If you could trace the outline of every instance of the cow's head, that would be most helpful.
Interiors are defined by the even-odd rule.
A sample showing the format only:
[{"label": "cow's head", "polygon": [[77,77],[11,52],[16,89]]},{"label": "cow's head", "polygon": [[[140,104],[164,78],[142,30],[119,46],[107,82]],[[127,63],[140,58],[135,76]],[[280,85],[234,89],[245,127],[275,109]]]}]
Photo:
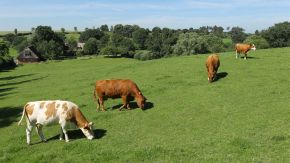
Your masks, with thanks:
[{"label": "cow's head", "polygon": [[256,49],[255,45],[253,44],[251,44],[251,49],[255,51]]},{"label": "cow's head", "polygon": [[215,75],[215,73],[213,72],[208,72],[208,80],[210,83],[214,81]]},{"label": "cow's head", "polygon": [[87,139],[92,140],[94,137],[93,127],[93,123],[91,122],[88,123],[87,122],[83,128],[80,128],[84,134],[87,138]]},{"label": "cow's head", "polygon": [[136,96],[136,100],[138,107],[142,109],[143,110],[145,106],[145,103],[147,99],[145,98],[141,92],[138,92],[138,95]]}]

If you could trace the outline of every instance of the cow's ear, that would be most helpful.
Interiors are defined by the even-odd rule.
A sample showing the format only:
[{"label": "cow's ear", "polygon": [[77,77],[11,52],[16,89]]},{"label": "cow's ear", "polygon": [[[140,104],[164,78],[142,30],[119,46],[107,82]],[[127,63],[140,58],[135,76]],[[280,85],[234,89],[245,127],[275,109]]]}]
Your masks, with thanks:
[{"label": "cow's ear", "polygon": [[141,91],[140,93],[139,91],[139,95],[142,95]]}]

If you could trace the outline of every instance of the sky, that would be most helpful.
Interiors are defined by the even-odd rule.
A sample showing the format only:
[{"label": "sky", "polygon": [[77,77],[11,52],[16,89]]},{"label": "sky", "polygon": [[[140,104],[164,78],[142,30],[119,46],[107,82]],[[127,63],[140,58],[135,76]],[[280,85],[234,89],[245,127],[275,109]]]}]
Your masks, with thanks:
[{"label": "sky", "polygon": [[87,27],[88,28],[98,27],[104,24],[110,25],[123,24],[129,24],[151,29],[157,26],[162,28],[166,27],[174,29],[194,28],[198,28],[202,26],[211,26],[215,25],[225,27],[223,28],[238,26],[244,28],[246,32],[251,33],[257,30],[263,30],[279,22],[290,21],[290,0],[145,0],[141,1],[133,0],[0,0],[0,31],[12,31],[16,28],[20,31],[30,31],[32,27],[36,27],[39,25],[47,25],[56,30],[63,28],[67,30],[72,30],[76,26],[78,30],[82,30]]}]

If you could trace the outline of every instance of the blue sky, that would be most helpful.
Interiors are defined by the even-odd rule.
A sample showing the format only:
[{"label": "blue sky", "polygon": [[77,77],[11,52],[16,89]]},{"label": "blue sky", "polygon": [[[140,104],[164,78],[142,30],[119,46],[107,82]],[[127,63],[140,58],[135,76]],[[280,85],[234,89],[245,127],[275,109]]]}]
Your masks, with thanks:
[{"label": "blue sky", "polygon": [[136,24],[142,27],[151,28],[156,26],[174,28],[197,28],[201,26],[208,26],[217,25],[225,27],[239,26],[243,28],[248,32],[253,32],[257,29],[260,30],[265,29],[277,23],[285,21],[290,21],[290,0],[149,0],[145,1],[129,0],[0,0],[0,31],[12,31],[15,27],[19,30],[28,30],[39,25],[48,25],[55,29],[59,29],[63,27],[67,30],[72,30],[75,25],[80,31],[86,27],[90,28],[94,27],[98,27],[103,24],[113,25],[118,24]]}]

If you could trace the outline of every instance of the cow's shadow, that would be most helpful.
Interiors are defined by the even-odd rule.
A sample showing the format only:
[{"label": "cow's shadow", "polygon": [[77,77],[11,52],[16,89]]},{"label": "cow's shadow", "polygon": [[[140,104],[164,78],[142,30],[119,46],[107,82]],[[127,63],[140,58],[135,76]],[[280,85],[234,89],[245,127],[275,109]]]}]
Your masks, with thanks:
[{"label": "cow's shadow", "polygon": [[[80,129],[76,130],[69,130],[67,133],[70,140],[71,141],[79,139],[87,138],[85,136]],[[106,135],[107,130],[101,129],[95,129],[93,130],[95,137],[94,139],[100,139]],[[59,140],[59,138],[60,134],[57,135],[47,139],[47,141],[54,140]]]},{"label": "cow's shadow", "polygon": [[[245,57],[248,59],[259,59],[261,58],[250,56]],[[244,57],[246,56],[241,56],[242,59],[246,58]]]},{"label": "cow's shadow", "polygon": [[228,74],[227,72],[220,72],[216,74],[216,78],[215,81],[217,81],[221,79],[226,77]]},{"label": "cow's shadow", "polygon": [[[146,102],[143,110],[148,110],[153,108],[154,106],[155,105],[151,102]],[[131,102],[129,103],[130,107],[130,110],[133,110],[139,108],[139,107],[136,102]],[[113,105],[112,110],[118,109],[124,104],[119,104],[114,106]],[[122,110],[129,110],[127,108],[123,108]]]}]

